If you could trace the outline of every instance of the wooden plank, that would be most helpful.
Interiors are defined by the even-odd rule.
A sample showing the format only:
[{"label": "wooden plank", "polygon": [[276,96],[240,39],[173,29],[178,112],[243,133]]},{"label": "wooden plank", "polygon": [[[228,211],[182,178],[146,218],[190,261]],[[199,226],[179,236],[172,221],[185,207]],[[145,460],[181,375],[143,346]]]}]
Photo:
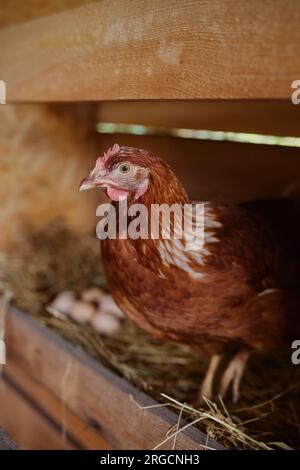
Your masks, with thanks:
[{"label": "wooden plank", "polygon": [[75,449],[76,447],[67,439],[62,437],[58,429],[53,426],[46,417],[42,415],[21,395],[12,387],[8,384],[5,384],[5,389],[1,391],[0,410],[0,425],[4,427],[15,440],[20,448],[31,450],[55,450]]},{"label": "wooden plank", "polygon": [[5,28],[0,33],[1,52],[0,57],[1,79],[6,81],[8,100],[21,102],[28,101],[145,99],[193,99],[290,98],[292,81],[300,77],[300,57],[298,49],[300,38],[300,3],[296,0],[254,0],[247,2],[240,0],[188,0],[143,0],[105,0],[96,3],[31,21],[26,23]]},{"label": "wooden plank", "polygon": [[[80,351],[48,329],[40,325],[33,319],[15,309],[11,309],[7,319],[6,339],[8,352],[8,362],[12,360],[18,363],[25,373],[32,377],[36,382],[46,387],[68,406],[70,410],[80,416],[84,421],[94,424],[104,437],[116,449],[150,449],[157,445],[164,440],[170,427],[177,423],[177,415],[164,408],[158,408],[141,410],[137,404],[141,406],[154,405],[155,401],[136,389],[132,385]],[[217,448],[222,448],[195,428],[189,428],[178,435],[175,448],[182,449],[201,449],[206,446]],[[172,448],[172,442],[168,441],[162,448],[168,449]]]},{"label": "wooden plank", "polygon": [[108,122],[126,124],[136,124],[166,128],[181,128],[254,133],[279,136],[300,136],[300,128],[299,124],[300,108],[292,104],[290,100],[276,100],[272,101],[224,101],[220,102],[208,101],[182,101],[179,105],[177,101],[110,101],[99,104],[98,116],[99,122]]},{"label": "wooden plank", "polygon": [[0,450],[15,450],[17,449],[17,445],[16,444],[5,431],[4,429],[0,427]]},{"label": "wooden plank", "polygon": [[23,2],[19,0],[1,0],[0,19],[0,27],[6,26],[27,21],[67,10],[85,4],[92,3],[94,0],[62,0],[56,1],[34,0],[27,0]]},{"label": "wooden plank", "polygon": [[11,359],[4,369],[4,378],[14,385],[19,389],[46,415],[56,424],[62,435],[67,435],[71,436],[72,440],[78,443],[80,448],[94,450],[105,450],[111,448],[96,430],[81,419],[77,415],[73,413],[52,393],[43,386],[35,381],[27,374]]}]

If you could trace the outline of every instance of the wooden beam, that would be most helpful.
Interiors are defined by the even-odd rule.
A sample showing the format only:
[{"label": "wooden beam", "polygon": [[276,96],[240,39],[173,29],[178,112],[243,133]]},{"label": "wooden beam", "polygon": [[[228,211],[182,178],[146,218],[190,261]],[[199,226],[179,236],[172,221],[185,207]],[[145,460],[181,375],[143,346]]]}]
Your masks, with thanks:
[{"label": "wooden beam", "polygon": [[[93,425],[106,440],[116,449],[150,449],[157,445],[164,440],[169,429],[176,424],[178,419],[175,414],[164,408],[140,409],[139,405],[143,407],[157,404],[154,400],[139,391],[125,380],[117,376],[98,362],[92,359],[50,330],[42,326],[34,319],[12,308],[7,318],[6,335],[8,354],[7,362],[18,363],[20,368],[35,381],[45,387],[57,397],[73,412],[86,422]],[[206,446],[217,448],[222,447],[196,428],[188,428],[177,436],[176,449],[202,449]],[[172,449],[173,442],[169,440],[161,449]]]},{"label": "wooden beam", "polygon": [[103,102],[98,105],[98,121],[127,124],[136,124],[169,128],[180,128],[230,131],[282,136],[300,136],[299,118],[300,106],[294,106],[290,100],[259,101],[224,101],[220,102],[210,101],[182,101],[179,106],[178,101],[113,101]]},{"label": "wooden beam", "polygon": [[1,79],[6,81],[8,100],[17,102],[32,101],[101,100],[132,99],[189,99],[290,98],[292,81],[300,78],[300,58],[298,47],[300,40],[300,3],[296,0],[253,0],[249,3],[242,0],[212,0],[208,2],[203,0],[143,0],[106,0],[6,28],[0,31],[1,52],[0,57]]}]

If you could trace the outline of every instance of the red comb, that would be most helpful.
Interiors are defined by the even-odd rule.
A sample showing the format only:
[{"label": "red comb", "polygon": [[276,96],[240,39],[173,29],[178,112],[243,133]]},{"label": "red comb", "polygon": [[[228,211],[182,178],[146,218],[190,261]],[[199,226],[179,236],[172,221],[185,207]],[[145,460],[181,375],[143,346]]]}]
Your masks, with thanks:
[{"label": "red comb", "polygon": [[105,164],[108,160],[111,157],[115,155],[119,152],[120,148],[121,147],[117,144],[113,144],[115,145],[113,147],[108,149],[107,152],[104,152],[103,157],[99,157],[96,161],[95,169],[100,170],[104,169],[105,168]]}]

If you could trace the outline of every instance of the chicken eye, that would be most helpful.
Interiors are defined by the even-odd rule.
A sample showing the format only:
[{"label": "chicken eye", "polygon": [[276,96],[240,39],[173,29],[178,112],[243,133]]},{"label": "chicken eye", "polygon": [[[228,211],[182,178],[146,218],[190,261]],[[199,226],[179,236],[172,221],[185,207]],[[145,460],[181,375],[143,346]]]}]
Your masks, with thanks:
[{"label": "chicken eye", "polygon": [[122,164],[121,166],[120,164],[119,170],[122,174],[126,174],[129,173],[130,169],[130,168],[129,164]]}]

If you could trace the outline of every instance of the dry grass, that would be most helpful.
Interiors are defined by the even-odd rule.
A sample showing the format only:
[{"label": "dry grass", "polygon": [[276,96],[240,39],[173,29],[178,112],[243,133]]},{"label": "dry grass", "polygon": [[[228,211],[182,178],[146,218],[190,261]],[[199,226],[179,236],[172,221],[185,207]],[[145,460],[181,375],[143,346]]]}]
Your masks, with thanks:
[{"label": "dry grass", "polygon": [[[17,306],[37,317],[42,322],[98,359],[159,400],[163,406],[172,406],[191,426],[192,422],[226,447],[243,449],[300,448],[300,404],[299,400],[300,380],[300,367],[292,366],[289,353],[270,358],[252,358],[247,369],[242,385],[242,394],[238,404],[234,406],[229,398],[224,402],[220,399],[216,399],[215,403],[208,402],[200,409],[196,409],[187,404],[192,402],[207,365],[207,360],[197,356],[185,347],[168,343],[162,344],[148,336],[129,321],[125,321],[122,330],[116,336],[108,338],[101,337],[89,326],[81,326],[68,319],[57,318],[48,314],[45,307],[56,294],[65,289],[79,290],[90,285],[99,285],[103,286],[105,282],[100,263],[94,262],[99,258],[99,243],[93,236],[82,239],[72,233],[61,224],[51,225],[42,231],[32,232],[27,228],[28,238],[22,242],[22,251],[15,247],[15,255],[2,253],[0,259],[0,289],[4,292],[10,291]],[[175,440],[177,434],[181,429],[180,425],[165,438]]]},{"label": "dry grass", "polygon": [[3,105],[0,110],[0,175],[1,179],[0,192],[1,207],[0,216],[0,249],[6,248],[22,236],[22,224],[26,221],[37,227],[42,227],[48,222],[60,217],[75,231],[82,234],[87,233],[95,228],[95,209],[100,195],[91,191],[79,196],[77,189],[80,181],[94,165],[95,156],[99,150],[99,138],[96,133],[91,131],[94,121],[94,107],[87,105],[28,105]]}]

